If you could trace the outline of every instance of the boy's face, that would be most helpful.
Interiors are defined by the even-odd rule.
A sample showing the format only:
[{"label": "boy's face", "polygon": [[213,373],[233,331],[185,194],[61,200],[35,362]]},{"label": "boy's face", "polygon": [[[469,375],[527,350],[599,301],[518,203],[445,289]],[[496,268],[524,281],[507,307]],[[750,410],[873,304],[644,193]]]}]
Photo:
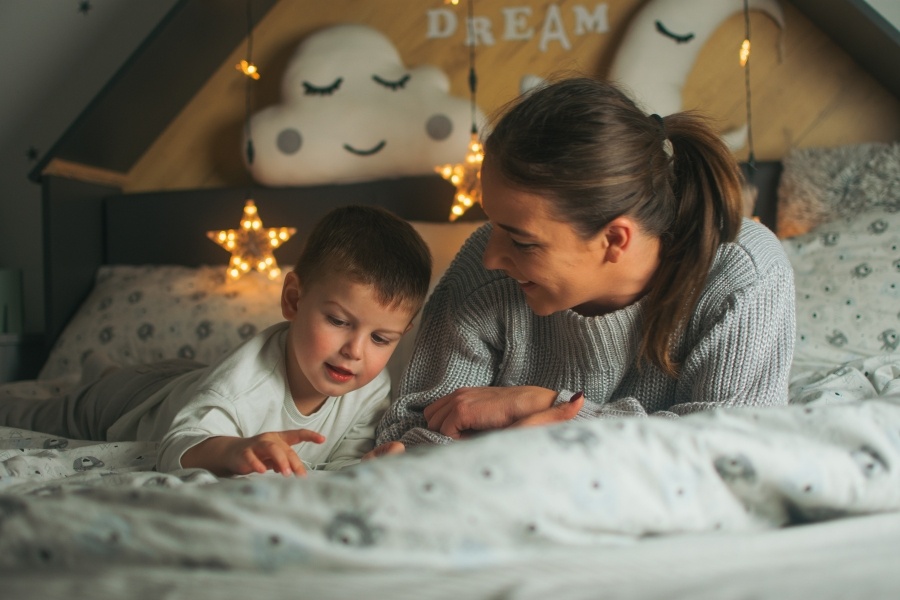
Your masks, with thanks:
[{"label": "boy's face", "polygon": [[372,286],[357,283],[341,275],[305,287],[294,272],[287,274],[282,293],[282,314],[290,323],[286,353],[287,374],[292,395],[296,401],[319,397],[342,395],[366,385],[385,367],[403,334],[410,328],[413,313],[408,306],[386,307],[381,305]]}]

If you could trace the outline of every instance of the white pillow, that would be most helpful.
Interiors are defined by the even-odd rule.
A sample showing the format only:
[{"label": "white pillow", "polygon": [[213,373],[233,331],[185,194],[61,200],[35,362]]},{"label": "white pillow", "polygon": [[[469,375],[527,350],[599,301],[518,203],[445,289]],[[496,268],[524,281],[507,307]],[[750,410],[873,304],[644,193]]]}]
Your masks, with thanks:
[{"label": "white pillow", "polygon": [[900,212],[882,208],[875,208],[849,218],[835,220],[818,227],[807,234],[781,241],[795,271],[797,326],[797,336],[794,361],[794,372],[810,369],[828,369],[850,360],[897,352],[900,345]]},{"label": "white pillow", "polygon": [[94,288],[60,335],[38,377],[45,380],[80,372],[82,359],[92,350],[101,350],[118,364],[138,364],[173,358],[189,358],[204,363],[212,362],[264,328],[282,319],[280,304],[281,280],[271,281],[254,271],[234,282],[225,281],[225,266],[205,266],[194,268],[178,266],[131,266],[113,265],[101,267],[98,271]]}]

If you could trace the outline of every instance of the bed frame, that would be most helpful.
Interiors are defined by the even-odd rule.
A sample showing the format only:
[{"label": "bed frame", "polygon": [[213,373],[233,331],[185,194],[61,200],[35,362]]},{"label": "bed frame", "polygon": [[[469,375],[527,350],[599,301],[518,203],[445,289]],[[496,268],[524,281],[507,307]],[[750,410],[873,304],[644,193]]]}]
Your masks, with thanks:
[{"label": "bed frame", "polygon": [[[284,188],[265,188],[261,187],[193,190],[124,194],[119,189],[45,174],[43,181],[45,325],[45,356],[63,328],[92,288],[97,269],[103,264],[172,264],[190,266],[227,263],[230,255],[206,237],[206,231],[237,228],[246,199],[254,198],[265,226],[293,226],[298,233],[275,253],[281,264],[291,264],[299,254],[304,239],[319,218],[336,206],[358,204],[383,206],[410,220],[446,222],[454,194],[453,187],[437,175],[420,176],[337,185]],[[762,222],[774,228],[776,188],[782,165],[777,162],[759,162],[754,169],[742,164],[745,176],[759,188],[756,213]],[[473,207],[460,220],[477,220],[486,218],[479,207]]]}]

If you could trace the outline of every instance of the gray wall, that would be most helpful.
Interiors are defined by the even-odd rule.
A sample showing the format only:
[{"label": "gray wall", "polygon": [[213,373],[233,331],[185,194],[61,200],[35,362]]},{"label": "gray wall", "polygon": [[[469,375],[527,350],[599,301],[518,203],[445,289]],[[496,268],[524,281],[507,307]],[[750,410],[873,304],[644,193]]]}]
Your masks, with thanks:
[{"label": "gray wall", "polygon": [[25,332],[43,331],[42,226],[40,186],[30,181],[27,176],[36,162],[28,157],[32,147],[41,155],[51,147],[174,4],[176,0],[90,0],[86,15],[78,10],[85,2],[78,0],[0,0],[0,54],[4,59],[0,98],[0,266],[23,270]]}]

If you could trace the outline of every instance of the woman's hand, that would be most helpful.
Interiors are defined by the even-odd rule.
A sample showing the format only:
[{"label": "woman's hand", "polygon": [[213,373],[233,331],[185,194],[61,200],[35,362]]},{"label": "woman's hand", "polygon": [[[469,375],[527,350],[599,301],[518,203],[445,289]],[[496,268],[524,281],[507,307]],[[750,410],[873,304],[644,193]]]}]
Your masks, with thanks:
[{"label": "woman's hand", "polygon": [[244,475],[255,472],[264,473],[270,469],[285,476],[306,474],[305,466],[291,446],[302,442],[323,443],[326,437],[316,432],[304,429],[296,429],[277,432],[267,432],[248,438],[222,436],[209,438],[191,448],[182,456],[181,465],[185,468],[197,467],[206,469],[218,476]]},{"label": "woman's hand", "polygon": [[[429,429],[455,439],[459,439],[473,433],[504,428],[524,422],[525,425],[553,421],[539,419],[554,418],[561,421],[559,412],[543,414],[552,407],[556,397],[555,391],[535,386],[519,386],[517,387],[479,387],[461,388],[427,406],[423,411]],[[532,417],[539,420],[527,421]]]},{"label": "woman's hand", "polygon": [[584,397],[583,393],[577,393],[569,402],[563,403],[557,405],[524,418],[514,423],[511,427],[523,427],[549,424],[574,419],[584,404]]}]

